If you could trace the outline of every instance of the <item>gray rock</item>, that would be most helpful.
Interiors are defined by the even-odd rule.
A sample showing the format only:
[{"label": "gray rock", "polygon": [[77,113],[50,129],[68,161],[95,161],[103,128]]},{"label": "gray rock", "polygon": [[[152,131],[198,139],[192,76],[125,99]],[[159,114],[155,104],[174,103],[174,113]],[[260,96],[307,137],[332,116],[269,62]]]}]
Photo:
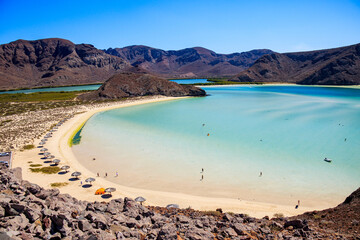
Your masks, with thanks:
[{"label": "gray rock", "polygon": [[6,217],[5,216],[5,210],[1,205],[0,207],[0,218]]},{"label": "gray rock", "polygon": [[236,223],[232,225],[231,226],[238,235],[244,235],[252,229],[247,226],[243,224],[237,223]]},{"label": "gray rock", "polygon": [[238,235],[236,231],[232,228],[229,228],[225,229],[222,233],[223,236],[227,238],[231,238],[232,239]]},{"label": "gray rock", "polygon": [[231,221],[235,218],[228,213],[225,213],[223,217],[224,220],[227,221],[231,222]]},{"label": "gray rock", "polygon": [[161,227],[160,231],[159,231],[157,239],[160,240],[165,240],[169,239],[169,240],[173,239],[176,240],[177,238],[177,231],[175,225],[172,223],[166,223],[165,225]]},{"label": "gray rock", "polygon": [[41,190],[40,186],[39,186],[36,184],[31,184],[27,186],[27,188],[30,193],[35,194],[39,193]]},{"label": "gray rock", "polygon": [[88,231],[92,229],[92,225],[86,220],[81,220],[78,222],[78,226],[80,230],[84,232]]},{"label": "gray rock", "polygon": [[24,211],[25,216],[29,219],[30,223],[32,223],[36,221],[36,220],[41,218],[41,212],[37,209],[33,207],[34,208],[26,207]]},{"label": "gray rock", "polygon": [[284,228],[287,228],[291,226],[296,229],[300,229],[305,227],[305,226],[301,220],[297,219],[296,220],[286,221],[284,225]]},{"label": "gray rock", "polygon": [[214,239],[214,235],[209,232],[206,231],[202,229],[194,228],[192,228],[187,231],[186,231],[185,235],[186,239],[195,240],[212,239]]},{"label": "gray rock", "polygon": [[14,177],[18,180],[21,181],[22,179],[22,169],[19,167],[15,168],[12,168],[11,171],[12,172]]},{"label": "gray rock", "polygon": [[180,216],[176,216],[178,217],[176,218],[178,222],[185,224],[187,224],[191,222],[191,219],[183,215],[178,215]]}]

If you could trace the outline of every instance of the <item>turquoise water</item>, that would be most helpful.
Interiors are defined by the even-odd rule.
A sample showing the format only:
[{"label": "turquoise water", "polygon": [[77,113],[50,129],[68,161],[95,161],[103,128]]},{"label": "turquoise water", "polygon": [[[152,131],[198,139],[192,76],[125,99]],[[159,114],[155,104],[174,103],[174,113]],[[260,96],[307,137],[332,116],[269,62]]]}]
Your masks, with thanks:
[{"label": "turquoise water", "polygon": [[[107,172],[119,171],[119,177],[110,180],[127,186],[216,197],[226,197],[286,204],[296,204],[299,198],[304,206],[334,206],[360,186],[360,90],[348,88],[294,86],[224,86],[204,88],[210,96],[202,98],[193,98],[135,106],[98,113],[89,119],[82,131],[81,143],[73,147],[75,155],[85,166],[94,171]],[[322,160],[326,157],[332,159],[332,163],[327,163]],[[88,161],[96,156],[97,161]],[[199,173],[204,167],[204,174]],[[202,174],[205,179],[200,182]]]},{"label": "turquoise water", "polygon": [[204,83],[208,83],[210,82],[206,79],[178,79],[174,80],[169,80],[180,84],[191,84]]},{"label": "turquoise water", "polygon": [[73,91],[92,90],[97,90],[101,85],[102,84],[98,84],[94,85],[81,85],[77,86],[59,87],[47,88],[29,89],[12,91],[8,91],[0,92],[0,94],[8,94],[25,93],[44,92],[54,92],[69,91]]}]

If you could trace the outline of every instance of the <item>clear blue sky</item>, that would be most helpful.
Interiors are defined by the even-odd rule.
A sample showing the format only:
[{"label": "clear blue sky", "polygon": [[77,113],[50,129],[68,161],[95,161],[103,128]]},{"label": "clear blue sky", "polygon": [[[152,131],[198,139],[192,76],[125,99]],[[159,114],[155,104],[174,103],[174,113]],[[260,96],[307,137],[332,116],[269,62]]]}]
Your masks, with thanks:
[{"label": "clear blue sky", "polygon": [[89,43],[100,49],[140,44],[168,50],[176,50],[189,47],[200,46],[222,53],[238,52],[261,48],[266,48],[281,52],[309,50],[329,48],[355,44],[360,42],[360,0],[305,0],[301,1],[291,0],[276,1],[246,0],[178,0],[154,0],[150,1],[140,0],[101,0],[93,1],[71,0],[47,1],[33,0],[22,1],[10,0],[0,0],[0,44],[6,43],[20,39],[33,40],[43,38],[58,37],[68,39],[75,43]]}]

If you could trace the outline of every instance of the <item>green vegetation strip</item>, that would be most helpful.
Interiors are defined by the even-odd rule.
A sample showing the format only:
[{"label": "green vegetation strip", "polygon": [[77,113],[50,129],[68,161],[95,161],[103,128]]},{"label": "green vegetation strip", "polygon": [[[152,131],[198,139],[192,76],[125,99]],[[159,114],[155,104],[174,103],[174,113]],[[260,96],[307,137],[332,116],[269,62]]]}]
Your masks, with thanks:
[{"label": "green vegetation strip", "polygon": [[72,92],[39,92],[24,94],[26,93],[6,94],[0,94],[0,103],[7,102],[39,102],[56,101],[73,100],[78,94],[88,91],[74,91]]},{"label": "green vegetation strip", "polygon": [[42,164],[30,164],[30,167],[38,167],[42,166]]},{"label": "green vegetation strip", "polygon": [[68,182],[54,182],[56,183],[51,183],[50,186],[53,187],[58,187],[56,188],[60,187],[63,187],[68,185]]},{"label": "green vegetation strip", "polygon": [[58,173],[61,169],[59,167],[55,166],[48,166],[50,167],[34,168],[30,168],[31,172],[36,173],[50,174],[54,174]]},{"label": "green vegetation strip", "polygon": [[85,122],[79,126],[79,127],[75,129],[68,141],[68,144],[71,148],[74,144],[75,145],[79,144],[81,139],[81,135],[80,135],[82,130],[85,125],[86,122]]},{"label": "green vegetation strip", "polygon": [[28,145],[26,145],[22,148],[25,150],[29,150],[34,148],[36,147],[32,144]]}]

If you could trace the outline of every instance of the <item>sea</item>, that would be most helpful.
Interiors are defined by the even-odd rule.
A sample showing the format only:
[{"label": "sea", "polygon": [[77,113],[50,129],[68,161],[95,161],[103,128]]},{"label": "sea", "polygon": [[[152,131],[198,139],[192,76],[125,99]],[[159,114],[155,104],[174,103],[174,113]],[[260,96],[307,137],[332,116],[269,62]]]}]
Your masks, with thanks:
[{"label": "sea", "polygon": [[[117,171],[119,177],[109,177],[109,181],[130,187],[218,198],[229,198],[278,204],[295,204],[299,199],[304,206],[325,208],[335,206],[360,186],[360,89],[355,88],[287,85],[243,85],[239,86],[226,86],[202,87],[209,95],[205,97],[187,98],[116,109],[97,113],[86,122],[81,132],[81,142],[71,148],[80,163],[96,174],[114,176]],[[330,158],[331,162],[323,161]]]}]

